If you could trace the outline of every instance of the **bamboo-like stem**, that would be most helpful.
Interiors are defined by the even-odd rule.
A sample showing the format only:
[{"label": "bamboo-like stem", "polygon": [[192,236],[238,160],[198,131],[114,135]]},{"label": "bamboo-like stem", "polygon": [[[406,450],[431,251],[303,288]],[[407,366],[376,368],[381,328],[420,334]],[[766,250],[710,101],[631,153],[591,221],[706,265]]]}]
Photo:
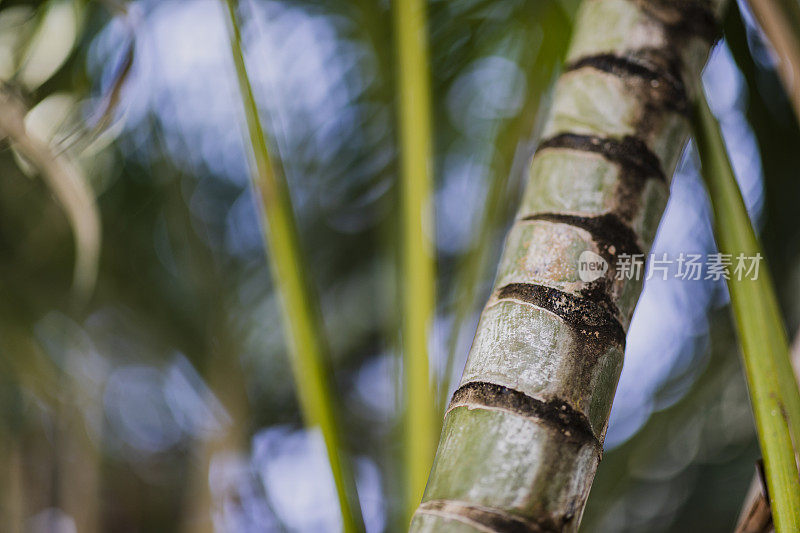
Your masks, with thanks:
[{"label": "bamboo-like stem", "polygon": [[[492,255],[497,251],[491,241],[502,223],[503,218],[512,212],[510,206],[505,201],[509,193],[509,185],[511,181],[512,165],[510,164],[493,173],[474,245],[465,255],[458,267],[454,287],[457,296],[452,325],[448,334],[445,363],[437,397],[439,416],[443,416],[452,383],[460,337],[468,316],[478,303],[478,288],[488,269],[492,268],[490,261]],[[534,120],[541,98],[550,84],[542,81],[543,85],[535,85],[531,88],[533,95],[514,124],[499,136],[499,144],[505,150],[516,151],[518,139],[526,139],[530,132],[529,128],[535,127]],[[534,131],[534,139],[538,138],[540,132]],[[512,154],[508,152],[505,156],[510,158]]]},{"label": "bamboo-like stem", "polygon": [[401,268],[402,327],[401,338],[404,360],[406,502],[409,520],[421,498],[432,462],[439,424],[437,418],[428,354],[429,336],[435,309],[435,274],[434,223],[432,209],[432,150],[430,89],[425,0],[394,0],[394,30],[399,68],[398,72],[400,147],[400,187],[402,247],[400,260]]},{"label": "bamboo-like stem", "polygon": [[778,55],[778,62],[777,69],[790,102],[794,109],[797,118],[800,119],[800,4],[795,0],[748,0],[751,9]]},{"label": "bamboo-like stem", "polygon": [[437,399],[437,408],[441,417],[446,408],[456,362],[456,357],[461,333],[468,315],[478,303],[477,288],[489,262],[486,256],[492,248],[491,237],[497,227],[498,212],[502,210],[502,199],[508,183],[508,174],[495,176],[489,186],[489,191],[486,197],[485,208],[474,247],[466,253],[456,277],[455,284],[458,297],[453,316],[453,321],[447,341],[447,350],[444,369]]},{"label": "bamboo-like stem", "polygon": [[[483,312],[462,379],[447,410],[441,439],[423,500],[412,522],[412,531],[576,531],[600,457],[611,405],[622,365],[625,335],[642,286],[642,276],[626,276],[615,268],[617,263],[648,252],[667,201],[669,181],[689,134],[690,101],[694,87],[684,81],[698,78],[717,33],[717,22],[724,0],[586,0],[580,8],[564,72],[556,85],[553,106],[531,166],[529,181],[518,216],[507,238],[492,296]],[[584,266],[590,262],[608,269],[593,272]]]},{"label": "bamboo-like stem", "polygon": [[[745,371],[761,449],[775,528],[779,532],[800,531],[800,486],[793,442],[800,442],[800,397],[789,357],[788,344],[768,270],[762,267],[756,279],[732,277],[727,281],[743,354]],[[701,92],[694,110],[694,132],[714,215],[715,235],[720,251],[733,257],[754,257],[760,254],[760,247],[751,224],[730,164],[719,127]]]},{"label": "bamboo-like stem", "polygon": [[285,333],[292,356],[291,358],[297,389],[306,423],[320,428],[326,447],[329,461],[338,494],[344,530],[348,532],[365,530],[353,473],[342,444],[338,422],[338,410],[331,381],[332,372],[323,335],[316,297],[306,277],[289,191],[283,177],[274,170],[242,52],[241,37],[235,14],[236,0],[225,0],[232,56],[236,69],[254,163],[252,178],[253,189],[258,198],[264,234],[273,277],[282,301]]},{"label": "bamboo-like stem", "polygon": [[505,180],[495,179],[490,186],[487,202],[487,209],[481,218],[481,225],[475,248],[468,251],[457,276],[455,285],[458,290],[464,289],[458,296],[457,304],[453,316],[453,321],[447,342],[447,353],[437,400],[437,407],[443,415],[451,385],[461,331],[474,302],[478,298],[475,294],[477,285],[483,270],[483,250],[490,245],[489,238],[494,220],[494,210],[490,207],[496,204],[504,189],[501,184],[505,184]]}]

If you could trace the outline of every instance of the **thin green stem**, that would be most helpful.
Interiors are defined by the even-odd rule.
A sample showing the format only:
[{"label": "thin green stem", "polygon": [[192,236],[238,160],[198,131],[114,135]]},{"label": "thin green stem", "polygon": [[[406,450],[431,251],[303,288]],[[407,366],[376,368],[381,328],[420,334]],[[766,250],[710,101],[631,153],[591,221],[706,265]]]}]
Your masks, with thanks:
[{"label": "thin green stem", "polygon": [[[793,442],[800,443],[800,396],[792,369],[787,340],[769,273],[765,267],[761,267],[756,278],[731,276],[728,283],[733,310],[742,348],[746,376],[760,444],[762,450],[774,522],[778,533],[800,530],[800,486]],[[761,249],[749,218],[731,167],[719,127],[706,102],[703,91],[699,89],[693,117],[695,137],[714,214],[715,236],[721,253],[730,254],[734,262],[740,257],[757,257]]]},{"label": "thin green stem", "polygon": [[439,426],[428,358],[428,340],[435,307],[435,255],[433,243],[432,184],[432,159],[430,87],[425,0],[394,0],[394,28],[399,68],[398,74],[401,172],[400,184],[402,247],[401,251],[402,301],[403,318],[402,343],[404,356],[405,396],[406,500],[409,520],[420,500],[430,471]]},{"label": "thin green stem", "polygon": [[326,344],[324,340],[316,297],[305,275],[304,265],[289,192],[283,176],[274,170],[243,56],[240,33],[236,18],[236,0],[226,0],[231,50],[236,69],[254,161],[252,184],[260,203],[263,230],[272,272],[282,301],[285,331],[292,356],[293,371],[303,413],[308,424],[319,426],[324,440],[339,499],[344,530],[348,532],[363,531],[364,526],[353,473],[348,459],[342,447],[337,411]]}]

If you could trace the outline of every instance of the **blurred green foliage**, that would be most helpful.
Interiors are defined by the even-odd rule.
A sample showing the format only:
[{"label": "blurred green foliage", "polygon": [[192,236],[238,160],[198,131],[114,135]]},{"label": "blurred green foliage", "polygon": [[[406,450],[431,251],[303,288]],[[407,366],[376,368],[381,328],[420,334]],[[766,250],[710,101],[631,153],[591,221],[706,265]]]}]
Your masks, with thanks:
[{"label": "blurred green foliage", "polygon": [[[6,138],[0,151],[0,335],[2,516],[12,528],[70,516],[80,531],[210,530],[214,522],[221,528],[326,530],[326,506],[286,508],[284,492],[303,502],[303,490],[327,483],[323,472],[303,486],[300,460],[281,478],[279,459],[300,446],[300,420],[282,335],[278,307],[258,235],[256,213],[247,186],[245,152],[225,139],[242,137],[240,116],[219,112],[236,97],[232,65],[224,61],[213,73],[194,68],[192,47],[216,34],[197,35],[223,16],[216,1],[75,2],[82,13],[67,57],[47,79],[34,87],[17,73],[21,51],[52,2],[0,2],[2,88],[29,110],[53,94],[71,95],[70,117],[49,143],[79,166],[96,193],[103,238],[95,293],[83,309],[72,301],[73,229],[41,176],[26,168]],[[260,110],[277,124],[269,143],[286,172],[312,281],[318,291],[335,368],[333,377],[346,414],[343,432],[356,461],[368,530],[397,530],[402,520],[398,388],[398,238],[395,68],[390,3],[377,0],[243,1],[245,53],[262,66],[264,39],[274,30],[279,72],[255,77]],[[447,337],[454,320],[464,326],[453,342],[453,374],[460,374],[475,317],[486,296],[507,223],[514,212],[549,87],[565,52],[575,2],[537,1],[437,0],[429,2],[439,272],[434,367],[444,373]],[[626,443],[605,453],[585,516],[585,531],[726,531],[735,519],[758,453],[728,313],[713,312],[710,341],[698,339],[690,362],[674,371],[655,398],[657,413]],[[790,333],[800,325],[796,294],[800,287],[800,213],[793,204],[799,193],[794,156],[800,133],[761,42],[733,13],[726,21],[726,38],[746,82],[747,118],[757,137],[764,173],[763,241]],[[202,77],[192,87],[214,86],[213,97],[198,106],[192,94],[158,92],[168,81],[175,92],[194,76]],[[176,134],[180,106],[185,106],[194,127],[209,130],[204,137]],[[308,35],[324,43],[328,54],[303,78],[304,59],[317,51]],[[167,20],[174,48],[152,49],[157,28]],[[298,79],[321,92],[317,108],[300,105],[311,98],[291,85]],[[181,57],[192,67],[176,73],[164,70],[162,57]],[[104,104],[120,85],[120,98],[110,111]],[[219,164],[208,163],[218,153],[230,155]],[[124,68],[132,42],[133,67]],[[14,9],[21,22],[3,18]],[[215,116],[227,122],[207,126]]]}]

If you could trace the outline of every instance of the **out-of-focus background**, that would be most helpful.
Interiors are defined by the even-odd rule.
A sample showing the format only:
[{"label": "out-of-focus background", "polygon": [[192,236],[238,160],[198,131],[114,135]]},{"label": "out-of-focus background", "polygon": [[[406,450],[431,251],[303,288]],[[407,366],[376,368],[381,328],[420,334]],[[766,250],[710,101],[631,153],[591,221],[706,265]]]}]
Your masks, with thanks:
[{"label": "out-of-focus background", "polygon": [[[218,0],[5,1],[0,7],[0,208],[0,522],[4,531],[61,532],[131,531],[337,531],[340,513],[320,434],[302,426],[249,178],[243,121],[222,6]],[[368,531],[402,531],[399,415],[396,65],[388,0],[242,0],[240,10],[246,59],[270,142],[290,186],[310,273],[321,300],[348,447],[353,452]],[[604,455],[584,518],[583,531],[730,531],[759,457],[724,282],[654,279],[647,282],[629,333],[625,365],[614,405]],[[445,373],[449,337],[458,328],[454,379],[460,375],[480,308],[488,293],[505,230],[513,216],[552,82],[561,65],[577,3],[573,0],[431,0],[428,5],[434,112],[438,302],[431,353],[435,374]],[[711,105],[721,123],[747,205],[761,233],[791,337],[800,323],[800,179],[800,132],[775,73],[775,58],[745,7],[726,16],[724,41],[715,48],[703,78]],[[714,252],[705,194],[690,145],[673,180],[671,199],[653,251],[658,254]],[[96,277],[91,268],[98,228],[102,233]],[[465,271],[478,272],[477,282],[464,287]],[[96,279],[93,294],[79,293]]]}]

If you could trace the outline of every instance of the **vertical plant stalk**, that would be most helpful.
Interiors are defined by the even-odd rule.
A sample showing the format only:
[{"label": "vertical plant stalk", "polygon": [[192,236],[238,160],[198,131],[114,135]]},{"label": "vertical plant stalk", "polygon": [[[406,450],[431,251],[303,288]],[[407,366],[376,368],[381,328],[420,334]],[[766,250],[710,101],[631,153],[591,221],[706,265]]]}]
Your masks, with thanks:
[{"label": "vertical plant stalk", "polygon": [[[469,315],[478,304],[478,290],[486,273],[492,266],[492,255],[497,251],[492,241],[494,235],[512,213],[512,208],[507,201],[510,189],[509,184],[515,185],[516,178],[512,179],[514,173],[513,162],[494,173],[491,179],[477,235],[472,249],[467,252],[458,268],[454,285],[458,296],[453,314],[453,322],[448,334],[446,360],[439,389],[437,408],[441,417],[444,413],[453,379],[461,333]],[[535,122],[536,113],[540,106],[540,99],[551,84],[547,82],[542,82],[531,87],[534,97],[529,98],[528,102],[515,123],[499,136],[499,145],[513,152],[520,149],[519,142],[530,134],[529,128],[533,127],[537,130]],[[538,139],[540,132],[534,131],[533,139]],[[531,117],[529,121],[525,119],[526,115]],[[518,179],[522,179],[521,171]]]},{"label": "vertical plant stalk", "polygon": [[[594,474],[600,461],[611,405],[622,365],[626,332],[642,286],[641,277],[618,275],[617,262],[648,251],[667,201],[670,178],[689,135],[692,80],[698,78],[717,33],[717,23],[723,0],[585,0],[579,11],[566,66],[556,85],[553,105],[530,169],[529,181],[518,215],[507,237],[493,292],[483,312],[462,379],[447,409],[441,439],[423,500],[412,521],[411,531],[577,531]],[[608,265],[605,271],[590,271],[578,263]]]},{"label": "vertical plant stalk", "polygon": [[800,119],[800,4],[795,0],[748,0],[748,3],[770,42],[778,55],[778,71],[790,102],[794,109],[797,118]]},{"label": "vertical plant stalk", "polygon": [[[735,528],[733,533],[768,533],[774,530],[773,520],[770,505],[767,499],[763,469],[756,465],[756,470],[747,493]],[[796,334],[795,339],[790,349],[790,353],[795,379],[799,379],[800,365],[800,334]]]},{"label": "vertical plant stalk", "polygon": [[344,531],[364,531],[364,526],[353,473],[347,455],[343,449],[338,422],[338,410],[331,381],[332,372],[323,335],[317,300],[306,277],[291,201],[287,185],[281,175],[274,170],[242,52],[241,37],[235,14],[236,0],[225,0],[232,56],[235,64],[255,166],[251,183],[259,201],[262,225],[274,280],[282,302],[285,333],[292,356],[291,358],[296,385],[306,423],[320,428],[325,444],[339,499]]},{"label": "vertical plant stalk", "polygon": [[394,0],[394,29],[399,67],[398,71],[400,146],[400,189],[402,246],[401,250],[402,346],[404,356],[406,500],[409,518],[420,501],[431,466],[439,426],[428,356],[429,336],[435,309],[435,273],[434,222],[432,208],[432,150],[430,89],[425,0]]},{"label": "vertical plant stalk", "polygon": [[[800,396],[789,356],[788,343],[768,270],[760,267],[757,279],[731,277],[727,282],[743,355],[745,371],[761,449],[775,527],[778,532],[800,531],[800,484],[793,443],[800,443]],[[699,96],[694,111],[694,132],[714,215],[715,236],[721,253],[730,254],[735,262],[737,257],[754,257],[760,253],[760,247],[750,221],[730,164],[719,127],[701,92]]]}]

